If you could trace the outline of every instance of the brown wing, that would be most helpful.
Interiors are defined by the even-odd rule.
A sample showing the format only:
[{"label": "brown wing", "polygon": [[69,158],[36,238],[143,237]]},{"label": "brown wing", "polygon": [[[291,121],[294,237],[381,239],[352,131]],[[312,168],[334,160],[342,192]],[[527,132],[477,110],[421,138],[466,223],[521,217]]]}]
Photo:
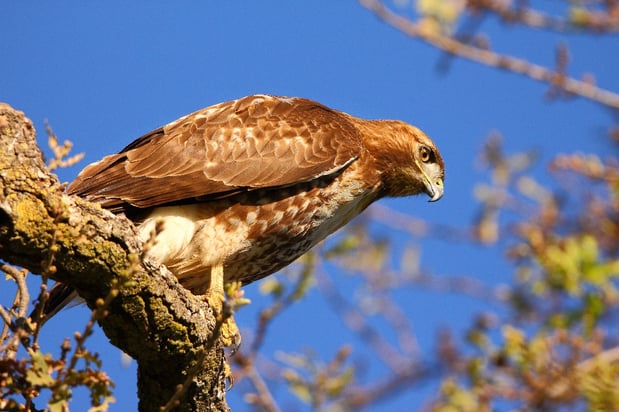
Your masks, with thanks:
[{"label": "brown wing", "polygon": [[345,116],[320,104],[304,99],[256,95],[206,108],[179,119],[136,140],[118,154],[109,156],[85,168],[68,189],[68,193],[85,197],[111,209],[120,209],[126,203],[142,208],[160,205],[198,197],[221,197],[247,190],[291,185],[340,171],[355,160],[361,152],[361,141],[357,130]]}]

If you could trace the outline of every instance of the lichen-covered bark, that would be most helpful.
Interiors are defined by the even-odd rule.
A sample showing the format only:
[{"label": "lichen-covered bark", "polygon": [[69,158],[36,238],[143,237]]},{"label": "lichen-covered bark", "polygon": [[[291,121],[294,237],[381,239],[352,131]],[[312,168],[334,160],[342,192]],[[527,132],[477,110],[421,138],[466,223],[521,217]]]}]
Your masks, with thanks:
[{"label": "lichen-covered bark", "polygon": [[31,122],[21,113],[0,102],[0,259],[39,274],[46,272],[53,278],[72,285],[92,309],[97,306],[97,300],[105,299],[112,287],[118,293],[109,306],[108,315],[99,322],[112,343],[136,359],[138,366],[138,390],[141,411],[154,411],[167,402],[188,376],[195,375],[176,411],[228,411],[225,399],[224,351],[217,339],[211,344],[215,321],[206,303],[183,288],[164,267],[155,267],[139,260],[141,248],[133,224],[122,216],[116,216],[94,205],[66,195],[56,177],[47,171],[35,139],[35,132]]}]

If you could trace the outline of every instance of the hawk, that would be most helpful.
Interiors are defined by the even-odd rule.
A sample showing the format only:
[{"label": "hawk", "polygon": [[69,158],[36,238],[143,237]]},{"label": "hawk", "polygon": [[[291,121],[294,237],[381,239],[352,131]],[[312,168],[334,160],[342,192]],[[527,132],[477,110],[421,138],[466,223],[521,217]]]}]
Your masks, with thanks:
[{"label": "hawk", "polygon": [[[398,197],[425,193],[434,202],[443,196],[444,164],[436,145],[421,130],[401,121],[389,120],[364,120],[307,99],[260,95],[254,95],[208,107],[183,117],[139,138],[120,151],[86,167],[68,187],[68,193],[97,203],[115,213],[124,213],[137,225],[141,239],[146,243],[154,232],[156,236],[145,257],[164,265],[193,293],[206,295],[215,310],[221,310],[224,283],[237,281],[248,284],[282,269],[360,213],[373,202],[383,197]],[[70,289],[60,284],[52,289],[47,312],[53,311],[59,300],[54,294],[65,297]]]}]

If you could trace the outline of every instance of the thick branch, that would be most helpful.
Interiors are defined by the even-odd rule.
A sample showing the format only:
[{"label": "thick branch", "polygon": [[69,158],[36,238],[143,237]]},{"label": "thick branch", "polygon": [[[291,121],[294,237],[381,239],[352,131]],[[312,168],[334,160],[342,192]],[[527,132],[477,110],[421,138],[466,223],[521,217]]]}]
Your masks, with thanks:
[{"label": "thick branch", "polygon": [[[35,139],[35,132],[31,122],[20,112],[0,102],[0,259],[25,268],[35,273],[46,273],[55,279],[72,285],[92,309],[119,284],[118,296],[111,301],[107,316],[99,321],[111,342],[136,359],[138,366],[138,388],[141,411],[153,411],[166,404],[180,385],[195,374],[178,410],[228,410],[224,396],[225,390],[224,356],[221,344],[207,345],[215,327],[214,317],[205,302],[184,289],[164,267],[156,267],[140,261],[141,249],[133,224],[122,216],[116,216],[97,206],[65,195],[61,183],[47,171]],[[199,361],[202,365],[194,367]]]}]

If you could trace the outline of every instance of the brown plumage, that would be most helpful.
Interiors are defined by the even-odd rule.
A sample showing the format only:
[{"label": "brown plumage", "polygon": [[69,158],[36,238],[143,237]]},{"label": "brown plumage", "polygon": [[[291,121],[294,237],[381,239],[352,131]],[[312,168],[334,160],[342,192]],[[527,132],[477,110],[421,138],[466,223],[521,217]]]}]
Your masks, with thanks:
[{"label": "brown plumage", "polygon": [[117,213],[124,212],[138,224],[143,239],[147,240],[158,221],[163,223],[163,228],[149,252],[149,258],[166,265],[193,293],[206,293],[212,288],[211,271],[222,266],[225,282],[238,281],[249,283],[281,269],[362,211],[375,200],[387,196],[403,196],[427,193],[433,202],[443,195],[444,163],[434,143],[420,130],[403,122],[362,120],[306,99],[255,95],[205,108],[175,121],[138,139],[121,151],[85,168],[67,190],[69,194],[83,197]]}]

